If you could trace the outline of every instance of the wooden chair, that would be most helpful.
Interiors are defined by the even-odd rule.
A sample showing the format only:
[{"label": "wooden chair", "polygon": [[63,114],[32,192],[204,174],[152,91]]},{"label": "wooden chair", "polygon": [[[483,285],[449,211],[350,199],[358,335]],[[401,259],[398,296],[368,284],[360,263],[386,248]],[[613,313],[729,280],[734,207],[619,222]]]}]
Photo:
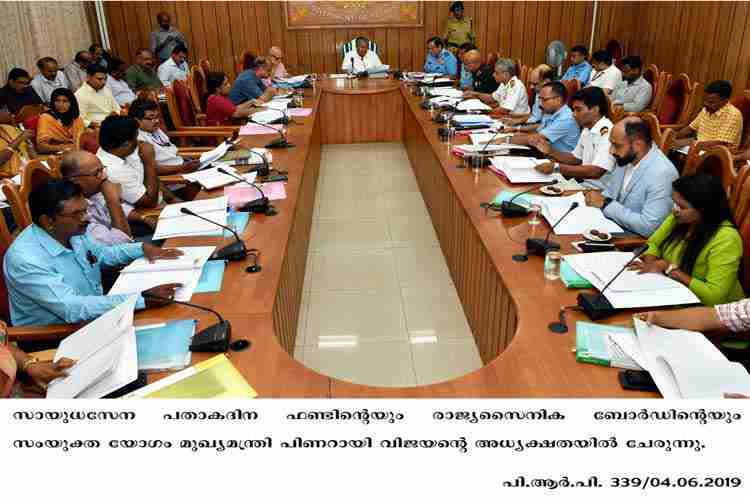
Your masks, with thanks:
[{"label": "wooden chair", "polygon": [[707,148],[701,147],[701,143],[696,143],[691,148],[684,167],[682,175],[684,176],[693,175],[699,172],[709,173],[720,178],[730,203],[737,198],[733,194],[735,189],[738,189],[736,185],[738,176],[737,171],[734,167],[733,156],[729,149],[724,146],[714,146]]},{"label": "wooden chair", "polygon": [[200,59],[198,63],[199,66],[204,72],[206,74],[212,70],[212,66],[210,61],[207,59]]},{"label": "wooden chair", "polygon": [[[193,138],[214,138],[218,140],[230,137],[234,132],[239,130],[239,127],[218,127],[196,126],[193,111],[192,104],[187,88],[184,83],[177,81],[172,88],[165,88],[167,108],[175,128],[175,130],[166,132],[169,137],[183,142],[188,139]],[[177,98],[178,93],[175,89],[179,90],[180,99]]]},{"label": "wooden chair", "polygon": [[487,64],[492,68],[493,72],[494,70],[495,65],[500,57],[500,54],[496,52],[488,52],[486,58],[486,64]]},{"label": "wooden chair", "polygon": [[235,66],[236,74],[238,75],[252,66],[253,62],[256,57],[257,51],[249,50],[245,50],[240,57],[235,57]]},{"label": "wooden chair", "polygon": [[652,96],[651,101],[645,110],[646,111],[651,111],[655,110],[659,100],[662,85],[663,74],[659,72],[658,68],[655,64],[651,64],[646,66],[642,74],[643,78],[652,85]]},{"label": "wooden chair", "polygon": [[612,39],[606,44],[605,49],[609,52],[612,57],[612,62],[616,67],[620,68],[623,55],[626,52],[624,46],[618,40]]},{"label": "wooden chair", "polygon": [[30,210],[28,204],[28,199],[33,188],[45,182],[60,178],[59,169],[57,171],[51,170],[44,166],[40,160],[31,160],[24,168],[22,173],[20,186],[9,181],[2,183],[2,189],[10,206],[11,210],[19,232],[31,224],[32,220]]},{"label": "wooden chair", "polygon": [[567,94],[567,98],[566,103],[569,104],[572,99],[573,95],[579,91],[581,87],[578,79],[574,79],[572,80],[562,80],[561,82],[566,88]]},{"label": "wooden chair", "polygon": [[519,80],[523,81],[524,86],[528,87],[528,79],[529,67],[525,65],[522,65],[518,76]]},{"label": "wooden chair", "polygon": [[208,93],[206,79],[206,75],[198,65],[191,67],[190,75],[188,82],[194,101],[195,99],[194,106],[199,112],[205,114],[207,110],[207,103]]},{"label": "wooden chair", "polygon": [[664,154],[667,154],[671,145],[671,134],[674,132],[670,129],[667,131],[662,131],[659,125],[656,115],[650,112],[641,112],[632,114],[641,118],[648,124],[651,132],[652,138],[659,148]]},{"label": "wooden chair", "polygon": [[15,123],[22,123],[29,118],[40,115],[47,110],[47,106],[43,104],[37,104],[33,105],[27,105],[23,106],[15,116]]},{"label": "wooden chair", "polygon": [[[337,52],[339,52],[342,58],[348,53],[356,50],[356,38],[353,38],[352,40],[338,44],[337,45]],[[368,45],[368,50],[378,53],[378,46],[376,42],[370,39]]]},{"label": "wooden chair", "polygon": [[691,83],[689,77],[683,73],[671,80],[664,93],[656,113],[661,128],[671,128],[680,129],[688,125],[691,112],[695,102],[699,86],[699,83]]},{"label": "wooden chair", "polygon": [[750,213],[750,166],[746,164],[737,169],[737,177],[730,201],[730,208],[732,206],[733,218],[737,225],[746,218]]}]

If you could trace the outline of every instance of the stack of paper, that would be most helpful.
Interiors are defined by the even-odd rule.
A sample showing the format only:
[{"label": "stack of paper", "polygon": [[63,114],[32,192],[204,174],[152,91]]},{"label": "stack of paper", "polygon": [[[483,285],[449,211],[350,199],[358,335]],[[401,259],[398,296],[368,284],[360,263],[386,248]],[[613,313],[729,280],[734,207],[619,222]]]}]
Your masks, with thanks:
[{"label": "stack of paper", "polygon": [[208,167],[211,163],[223,157],[227,152],[233,143],[229,141],[223,141],[219,146],[212,150],[204,153],[200,157],[200,169]]},{"label": "stack of paper", "polygon": [[463,99],[463,93],[461,90],[450,87],[437,87],[428,89],[429,95],[434,96],[439,96]]},{"label": "stack of paper", "polygon": [[123,269],[107,295],[130,294],[136,294],[156,286],[172,283],[180,283],[184,285],[175,292],[175,299],[181,301],[189,301],[192,296],[200,278],[203,267],[215,250],[216,246],[180,247],[184,254],[176,259],[167,259],[150,262],[144,258],[137,259]]},{"label": "stack of paper", "polygon": [[244,205],[261,197],[259,190],[271,201],[275,200],[286,199],[286,191],[284,182],[269,182],[271,183],[259,184],[257,189],[244,184],[239,184],[232,186],[225,187],[224,194],[228,197],[230,206],[235,207]]},{"label": "stack of paper", "polygon": [[[696,295],[687,287],[678,282],[658,273],[650,273],[638,275],[635,271],[625,270],[603,294],[616,309],[663,307],[667,306],[692,304],[700,302]],[[566,255],[563,258],[578,274],[600,290],[620,271],[633,256],[631,252],[598,252]]]},{"label": "stack of paper", "polygon": [[537,172],[534,167],[539,164],[545,163],[547,160],[539,160],[528,157],[499,156],[491,158],[491,162],[489,168],[493,171],[505,177],[511,183],[547,183],[553,180],[552,176]]},{"label": "stack of paper", "polygon": [[644,361],[640,355],[633,357],[620,347],[620,343],[631,344],[636,341],[634,330],[629,328],[578,321],[576,325],[576,360],[580,362],[603,365],[618,368],[637,370],[642,370]]},{"label": "stack of paper", "polygon": [[738,393],[750,395],[750,375],[744,367],[738,363],[729,362],[719,350],[702,333],[683,330],[669,330],[635,319],[636,342],[622,348],[631,350],[632,354],[640,356],[664,398],[721,398],[724,393]]},{"label": "stack of paper", "polygon": [[477,114],[457,114],[452,117],[452,119],[455,123],[459,125],[486,125],[490,126],[494,124],[494,120],[487,115]]},{"label": "stack of paper", "polygon": [[254,122],[265,124],[270,124],[270,123],[280,119],[283,119],[285,116],[284,112],[278,109],[268,109],[268,110],[256,112],[249,117]]},{"label": "stack of paper", "polygon": [[125,396],[126,399],[137,398],[169,398],[173,399],[182,398],[198,399],[215,398],[253,398],[257,396],[256,392],[223,353],[196,365],[185,369],[131,393]]},{"label": "stack of paper", "polygon": [[[218,166],[187,174],[182,174],[182,177],[192,182],[198,182],[205,190],[211,190],[231,184],[239,182],[235,176],[243,177],[250,182],[254,182],[258,172],[252,172],[248,174],[239,175],[235,167],[227,166]],[[235,175],[233,176],[223,173],[218,170],[220,168]],[[259,158],[258,163],[263,162]]]},{"label": "stack of paper", "polygon": [[218,224],[226,225],[227,217],[227,200],[226,196],[201,200],[172,204],[165,206],[159,217],[153,239],[158,240],[174,237],[185,236],[200,236],[209,235],[216,232],[217,225],[193,216],[181,212],[182,207],[187,208],[197,214]]},{"label": "stack of paper", "polygon": [[[266,103],[262,104],[262,107],[269,109],[277,110],[281,111],[285,111],[290,103],[293,101],[289,98],[284,99],[283,97],[279,99],[273,99]],[[278,119],[278,115],[276,118]]]},{"label": "stack of paper", "polygon": [[369,74],[375,74],[386,73],[390,70],[390,66],[389,65],[381,64],[382,65],[378,65],[367,68],[368,75]]},{"label": "stack of paper", "polygon": [[[468,135],[473,145],[479,145],[486,144],[491,141],[504,141],[506,138],[514,136],[512,133],[500,133],[496,135],[492,132],[475,132]],[[508,148],[513,147],[513,148],[530,150],[528,146],[521,145],[507,144],[497,144]]]},{"label": "stack of paper", "polygon": [[429,104],[435,106],[441,107],[450,106],[456,106],[460,102],[460,98],[456,98],[445,96],[432,97],[434,98],[429,99]]},{"label": "stack of paper", "polygon": [[277,82],[291,84],[297,84],[302,83],[310,76],[307,74],[302,74],[304,75],[299,75],[287,77],[280,77],[274,78],[274,81]]},{"label": "stack of paper", "polygon": [[[561,197],[545,197],[540,199],[542,207],[542,214],[551,226],[555,226],[554,232],[558,235],[578,235],[592,229],[610,233],[623,232],[622,228],[613,221],[607,219],[599,208],[587,206],[583,193],[579,192],[573,195]],[[579,206],[566,216],[566,214],[575,201]]]},{"label": "stack of paper", "polygon": [[135,328],[139,371],[156,371],[182,369],[189,365],[191,360],[191,354],[189,347],[195,332],[196,320],[178,320],[165,323],[140,326]]},{"label": "stack of paper", "polygon": [[457,109],[461,111],[491,111],[492,108],[478,99],[474,98],[472,99],[468,99],[461,102],[457,105]]},{"label": "stack of paper", "polygon": [[259,135],[278,134],[278,131],[283,128],[283,124],[260,125],[255,123],[249,122],[241,127],[239,131],[239,136],[255,135]]},{"label": "stack of paper", "polygon": [[100,398],[121,388],[137,379],[138,375],[138,365],[135,334],[133,326],[133,314],[137,297],[133,296],[126,301],[61,341],[53,360],[58,361],[62,358],[74,359],[76,363],[68,372],[68,376],[50,381],[47,392],[47,398]]}]

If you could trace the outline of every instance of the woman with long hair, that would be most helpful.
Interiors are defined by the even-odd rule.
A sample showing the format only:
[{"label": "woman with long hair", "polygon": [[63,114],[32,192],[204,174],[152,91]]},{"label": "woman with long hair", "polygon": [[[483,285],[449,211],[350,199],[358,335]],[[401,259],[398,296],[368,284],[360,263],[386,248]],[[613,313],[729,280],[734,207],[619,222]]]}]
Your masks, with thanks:
[{"label": "woman with long hair", "polygon": [[222,72],[209,72],[206,78],[207,89],[209,95],[207,102],[206,122],[208,126],[230,125],[233,119],[247,117],[250,113],[253,107],[252,101],[247,101],[238,105],[233,104],[228,97],[231,89],[231,85],[226,75]]},{"label": "woman with long hair", "polygon": [[80,115],[78,102],[73,92],[66,88],[58,88],[52,92],[50,100],[50,109],[40,116],[37,128],[37,149],[40,154],[53,154],[74,149],[76,137],[83,131],[85,127]]},{"label": "woman with long hair", "polygon": [[738,278],[738,272],[743,254],[742,239],[733,222],[725,191],[718,177],[703,173],[681,177],[673,182],[674,210],[648,240],[649,248],[640,261],[630,266],[641,273],[654,272],[661,273],[689,287],[704,305],[715,305],[744,299],[744,293]]}]

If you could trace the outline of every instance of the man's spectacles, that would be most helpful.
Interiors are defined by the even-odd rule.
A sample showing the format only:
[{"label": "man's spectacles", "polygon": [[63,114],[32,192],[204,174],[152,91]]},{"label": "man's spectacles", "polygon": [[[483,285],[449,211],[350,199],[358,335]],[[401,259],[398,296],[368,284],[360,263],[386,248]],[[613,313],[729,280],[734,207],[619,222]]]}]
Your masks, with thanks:
[{"label": "man's spectacles", "polygon": [[561,96],[557,96],[545,97],[539,96],[540,101],[545,102],[554,99],[558,98]]},{"label": "man's spectacles", "polygon": [[86,216],[87,212],[87,209],[81,209],[83,210],[78,210],[73,212],[67,213],[61,213],[57,214],[57,217],[66,217],[74,219],[82,219]]},{"label": "man's spectacles", "polygon": [[103,175],[104,173],[104,167],[100,167],[92,173],[88,174],[77,174],[68,176],[69,178],[82,177],[89,177],[87,176],[95,177],[99,177]]}]

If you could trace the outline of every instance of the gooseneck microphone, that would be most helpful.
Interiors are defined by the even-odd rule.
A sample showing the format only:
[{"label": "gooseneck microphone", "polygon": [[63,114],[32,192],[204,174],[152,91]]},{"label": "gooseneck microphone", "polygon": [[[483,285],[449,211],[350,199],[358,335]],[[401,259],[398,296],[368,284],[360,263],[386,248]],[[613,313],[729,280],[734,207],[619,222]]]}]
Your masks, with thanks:
[{"label": "gooseneck microphone", "polygon": [[150,298],[163,301],[163,302],[183,305],[212,313],[217,317],[218,322],[194,334],[189,350],[193,352],[226,352],[229,347],[229,343],[231,336],[231,326],[230,322],[224,319],[216,310],[188,302],[179,301],[147,291],[143,291],[141,295],[145,298]]},{"label": "gooseneck microphone", "polygon": [[649,247],[647,244],[637,248],[633,252],[633,256],[617,273],[598,293],[580,293],[577,297],[577,303],[583,310],[588,317],[593,320],[598,320],[606,318],[615,314],[616,310],[604,295],[605,290],[627,269],[630,264],[644,253]]},{"label": "gooseneck microphone", "polygon": [[567,211],[550,229],[544,239],[527,239],[526,242],[527,255],[537,255],[544,256],[548,251],[560,249],[560,244],[553,242],[549,242],[550,236],[555,228],[574,210],[579,206],[579,202],[573,202]]},{"label": "gooseneck microphone", "polygon": [[235,261],[244,260],[247,254],[247,250],[245,244],[240,238],[238,234],[233,228],[216,222],[200,215],[185,207],[183,207],[179,210],[184,214],[196,217],[227,230],[231,232],[235,237],[236,241],[226,246],[215,251],[210,260],[225,260]]},{"label": "gooseneck microphone", "polygon": [[253,187],[260,193],[261,197],[251,201],[242,206],[241,211],[271,215],[275,215],[275,210],[272,214],[272,208],[269,203],[269,200],[263,191],[258,186],[244,178],[219,167],[217,170],[221,173],[229,176]]},{"label": "gooseneck microphone", "polygon": [[[543,186],[535,186],[531,188],[515,194],[510,200],[501,202],[500,207],[501,214],[505,217],[518,217],[528,215],[528,211],[527,208],[514,202],[519,196],[532,192],[541,188]],[[554,180],[544,185],[552,185],[558,183],[558,179]]]},{"label": "gooseneck microphone", "polygon": [[278,129],[267,124],[256,121],[251,116],[249,120],[251,122],[274,131],[278,133],[280,137],[272,141],[265,145],[265,148],[271,149],[292,147],[295,145],[288,142],[286,136],[282,130]]}]

